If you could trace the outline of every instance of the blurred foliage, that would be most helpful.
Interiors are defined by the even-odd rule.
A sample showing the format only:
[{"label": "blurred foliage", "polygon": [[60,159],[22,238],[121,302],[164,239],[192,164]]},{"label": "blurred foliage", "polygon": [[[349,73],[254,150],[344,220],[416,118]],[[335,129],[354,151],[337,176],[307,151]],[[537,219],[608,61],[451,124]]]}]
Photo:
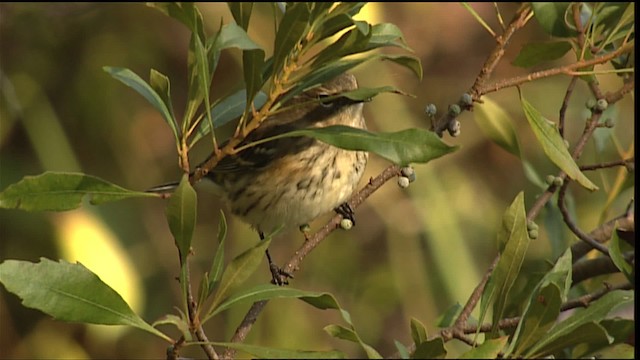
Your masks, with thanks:
[{"label": "blurred foliage", "polygon": [[[179,178],[174,138],[160,115],[144,98],[118,83],[101,69],[106,65],[128,68],[144,77],[152,67],[171,78],[174,109],[185,109],[189,88],[187,68],[190,33],[184,25],[142,4],[32,4],[0,3],[0,190],[26,176],[49,171],[82,171],[131,189],[141,190]],[[307,258],[294,281],[295,288],[332,293],[349,313],[361,339],[384,355],[395,353],[394,339],[406,345],[412,341],[409,318],[420,319],[429,334],[436,333],[438,317],[456,303],[464,303],[494,257],[501,215],[522,190],[526,209],[543,190],[526,176],[521,160],[490,140],[472,119],[473,114],[463,112],[461,136],[446,141],[463,147],[457,152],[427,165],[416,165],[417,180],[406,191],[389,182],[357,210],[358,226],[348,232],[336,232]],[[41,257],[79,261],[102,277],[80,254],[72,258],[67,232],[80,225],[79,217],[113,233],[96,232],[84,238],[85,253],[99,250],[93,244],[105,242],[124,250],[113,255],[100,251],[110,271],[126,274],[119,284],[109,284],[117,290],[133,287],[141,304],[135,312],[152,323],[181,303],[178,257],[164,214],[164,203],[158,200],[132,199],[98,207],[88,206],[63,214],[0,211],[0,258],[36,261]],[[369,129],[391,132],[411,127],[427,128],[429,123],[423,111],[428,102],[443,110],[469,89],[495,41],[460,4],[374,3],[366,5],[359,16],[370,21],[396,23],[422,63],[425,76],[420,83],[409,71],[388,62],[369,62],[353,70],[361,86],[376,87],[389,85],[416,96],[412,98],[383,94],[364,106]],[[1,289],[0,294],[0,358],[128,358],[159,357],[167,343],[146,333],[122,327],[91,326],[55,321],[40,312],[21,306],[18,298]],[[342,321],[338,312],[315,309],[293,298],[271,302],[254,327],[246,343],[283,348],[342,350],[352,357],[364,355],[360,347],[331,337],[319,329]],[[606,169],[588,177],[602,190],[593,194],[578,188],[570,194],[580,227],[588,230],[624,211],[634,190],[632,178],[619,185],[618,169]],[[545,207],[539,238],[531,243],[512,292],[526,296],[550,268],[540,264],[554,262],[569,244],[578,240],[558,220],[557,208]],[[584,164],[608,161],[633,152],[634,112],[632,97],[627,97],[604,113],[618,124],[610,129],[600,129],[580,160]],[[194,231],[192,267],[193,284],[200,284],[199,274],[208,271],[218,243],[216,237],[222,204],[203,184],[198,186],[198,220]],[[542,153],[526,120],[515,88],[491,94],[491,99],[509,114],[517,137],[518,153],[543,177],[558,170]],[[546,119],[556,119],[569,79],[560,75],[523,86],[528,100]],[[236,92],[243,76],[243,55],[238,49],[222,52],[210,91],[213,99]],[[524,44],[550,40],[550,36],[532,23],[516,36],[493,76],[497,79],[526,74],[529,70],[511,65]],[[586,84],[578,82],[567,111],[566,139],[577,139],[589,114],[584,104],[592,97]],[[268,48],[275,36],[271,30],[274,10],[269,4],[255,4],[248,33],[259,46]],[[208,323],[205,328],[210,339],[229,339],[248,307],[237,305]],[[226,262],[255,244],[255,234],[245,225],[230,217]],[[220,18],[225,25],[234,21],[226,3],[199,4],[208,33],[217,32]],[[293,232],[276,237],[269,248],[279,264],[299,246],[302,237]],[[499,28],[491,2],[471,6],[494,28]],[[372,157],[362,183],[388,165],[387,160]],[[604,91],[616,90],[622,82],[615,75],[599,78]],[[573,290],[579,295],[600,288],[601,282],[591,279]],[[211,149],[203,141],[195,146],[191,159],[203,159]],[[247,286],[265,283],[269,277],[267,270],[254,273]],[[514,304],[503,304],[504,316],[522,313]],[[201,349],[193,347],[180,352],[183,357],[202,356]],[[462,353],[468,346],[451,342],[449,353]],[[518,4],[499,4],[503,14],[512,14]],[[225,139],[234,129],[223,126],[215,135]],[[160,329],[177,338],[180,332],[169,326]],[[314,229],[324,223],[325,217],[311,224]],[[538,291],[554,292],[553,284]],[[427,353],[440,345],[420,348]]]}]

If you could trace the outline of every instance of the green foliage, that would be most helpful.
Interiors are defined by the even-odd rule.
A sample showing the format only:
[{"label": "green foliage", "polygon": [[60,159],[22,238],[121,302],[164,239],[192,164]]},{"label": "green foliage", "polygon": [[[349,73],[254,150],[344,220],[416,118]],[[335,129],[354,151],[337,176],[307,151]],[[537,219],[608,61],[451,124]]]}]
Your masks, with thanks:
[{"label": "green foliage", "polygon": [[65,211],[74,209],[80,206],[83,198],[87,195],[91,197],[90,203],[95,205],[135,197],[157,197],[157,194],[128,190],[91,175],[75,173],[51,172],[47,172],[36,176],[26,176],[19,182],[9,186],[0,193],[0,208],[9,209],[17,209],[29,211]]},{"label": "green foliage", "polygon": [[0,281],[8,291],[13,292],[21,298],[24,306],[42,311],[59,320],[73,322],[81,322],[108,325],[126,325],[135,327],[161,337],[166,340],[171,341],[167,336],[156,330],[135,314],[119,294],[103,282],[93,273],[81,264],[73,264],[63,261],[55,262],[42,257],[40,263],[32,263],[27,261],[7,260],[0,263]]}]

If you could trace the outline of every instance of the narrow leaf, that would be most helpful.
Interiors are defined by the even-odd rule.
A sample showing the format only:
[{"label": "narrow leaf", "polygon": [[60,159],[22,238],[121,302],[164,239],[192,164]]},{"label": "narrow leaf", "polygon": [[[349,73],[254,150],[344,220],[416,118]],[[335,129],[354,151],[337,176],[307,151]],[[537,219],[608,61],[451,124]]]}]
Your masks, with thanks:
[{"label": "narrow leaf", "polygon": [[250,18],[253,7],[253,2],[226,2],[229,8],[236,23],[240,26],[245,30],[249,29],[248,28]]},{"label": "narrow leaf", "polygon": [[294,47],[302,38],[305,34],[308,28],[308,21],[310,14],[308,7],[306,3],[291,3],[286,7],[286,12],[280,23],[278,30],[276,34],[273,57],[274,59],[274,68],[278,71],[283,68],[285,59]]},{"label": "narrow leaf", "polygon": [[[211,109],[211,113],[213,120],[214,127],[217,128],[224,125],[229,122],[240,117],[243,113],[246,107],[246,89],[241,90],[236,92],[219,102]],[[193,136],[190,142],[190,148],[201,139],[208,134],[210,130],[210,126],[208,122],[204,121],[199,126],[197,131]],[[255,96],[253,102],[255,108],[258,109],[266,102],[267,96],[264,92],[258,92]]]},{"label": "narrow leaf", "polygon": [[299,136],[309,136],[334,146],[349,150],[368,151],[376,154],[396,164],[405,165],[412,163],[424,163],[457,150],[458,146],[450,146],[446,144],[433,132],[421,129],[409,129],[391,133],[374,133],[361,129],[344,126],[331,126],[322,128],[298,130],[265,139],[264,142],[284,137]]},{"label": "narrow leaf", "polygon": [[223,342],[212,342],[211,344],[218,346],[231,348],[251,354],[257,358],[268,359],[341,359],[346,358],[344,353],[337,351],[316,351],[300,350],[280,349],[269,347],[264,347],[242,343],[232,342],[233,343]]},{"label": "narrow leaf", "polygon": [[485,342],[474,348],[460,355],[459,359],[496,359],[506,344],[509,337],[508,336],[504,336],[498,338],[486,340]]},{"label": "narrow leaf", "polygon": [[533,2],[531,5],[536,19],[544,30],[550,35],[560,37],[568,37],[576,35],[576,30],[568,27],[565,19],[565,15],[572,3],[566,2]]},{"label": "narrow leaf", "polygon": [[443,338],[439,337],[432,340],[423,342],[417,346],[414,352],[411,357],[413,359],[441,359],[445,358],[447,354],[447,350],[444,346]]},{"label": "narrow leaf", "polygon": [[166,214],[170,230],[174,238],[176,245],[179,250],[181,261],[181,265],[185,263],[187,255],[189,254],[193,233],[196,223],[197,197],[194,189],[190,186],[188,174],[184,174],[177,188],[170,198],[166,208]]},{"label": "narrow leaf", "polygon": [[[605,295],[596,301],[591,303],[586,309],[579,309],[570,317],[559,323],[550,330],[545,337],[539,340],[523,357],[529,358],[549,353],[561,348],[580,342],[594,341],[603,334],[608,336],[604,330],[601,332],[593,326],[594,323],[603,320],[605,316],[617,307],[633,302],[634,294],[632,290],[616,290]],[[589,339],[582,337],[586,329],[590,330],[589,334],[593,334],[593,338]],[[582,328],[582,326],[587,326],[587,328]]]},{"label": "narrow leaf", "polygon": [[526,253],[529,243],[526,226],[526,216],[524,208],[524,193],[520,192],[503,216],[502,222],[502,226],[498,234],[499,249],[503,249],[501,252],[500,258],[486,286],[481,299],[480,324],[482,322],[490,304],[494,304],[492,328],[491,335],[497,334],[497,329],[498,322],[501,318],[506,306],[510,291],[518,275]]},{"label": "narrow leaf", "polygon": [[546,62],[560,59],[573,48],[568,41],[559,41],[557,42],[531,43],[525,44],[516,58],[511,65],[527,68]]},{"label": "narrow leaf", "polygon": [[401,359],[408,359],[410,358],[410,354],[408,348],[403,344],[397,340],[394,340],[394,343],[399,354]]},{"label": "narrow leaf", "polygon": [[192,336],[187,323],[187,320],[179,316],[171,314],[166,314],[151,325],[154,327],[161,325],[172,325],[176,327],[184,337],[186,341],[192,341]]},{"label": "narrow leaf", "polygon": [[618,231],[613,231],[612,236],[611,243],[609,249],[611,258],[613,262],[620,271],[631,281],[633,281],[633,267],[630,263],[625,260],[624,256],[624,252],[628,251],[632,251],[633,249],[627,242],[621,241],[618,235]]},{"label": "narrow leaf", "polygon": [[548,158],[562,170],[572,179],[576,181],[586,188],[593,191],[599,188],[594,184],[582,173],[569,153],[560,134],[555,124],[546,119],[527,101],[522,97],[521,99],[524,112],[527,119],[538,141],[542,146],[544,151]]},{"label": "narrow leaf", "polygon": [[79,263],[73,264],[63,261],[55,262],[45,258],[41,258],[39,263],[14,260],[6,260],[0,264],[0,281],[8,291],[20,297],[24,306],[39,310],[59,320],[71,322],[79,322],[108,325],[126,325],[135,327],[158,336],[168,341],[173,342],[170,338],[148,324],[137,315],[133,311],[117,292],[100,280],[98,276]]},{"label": "narrow leaf", "polygon": [[212,292],[217,285],[221,278],[223,273],[223,265],[224,260],[225,246],[227,231],[227,225],[226,218],[223,211],[221,209],[220,214],[220,219],[219,221],[217,238],[218,242],[218,246],[212,262],[211,270],[209,271],[209,275],[208,292],[207,297]]},{"label": "narrow leaf", "polygon": [[269,246],[271,239],[262,240],[255,246],[247,250],[234,258],[225,270],[218,286],[208,314],[214,311],[218,306],[227,296],[231,290],[244,282],[257,268],[264,256],[264,252]]},{"label": "narrow leaf", "polygon": [[130,87],[141,95],[155,108],[159,111],[163,118],[169,125],[177,142],[179,138],[179,132],[175,122],[169,109],[165,104],[162,98],[153,88],[137,75],[129,69],[116,67],[104,66],[103,70],[124,84]]},{"label": "narrow leaf", "polygon": [[411,330],[411,335],[414,342],[417,347],[420,343],[427,341],[427,332],[425,326],[418,320],[414,318],[411,318],[410,326]]},{"label": "narrow leaf", "polygon": [[[246,95],[246,103],[250,104],[255,96],[261,88],[264,82],[262,75],[264,64],[264,58],[265,54],[263,50],[259,49],[254,50],[245,50],[243,53],[243,67]],[[246,110],[250,110],[249,105]]]},{"label": "narrow leaf", "polygon": [[13,209],[19,209],[29,211],[64,211],[74,209],[80,206],[82,199],[87,195],[91,197],[90,203],[95,205],[132,197],[158,197],[158,194],[128,190],[96,177],[79,173],[53,172],[46,172],[36,176],[26,176],[17,183],[10,185],[0,193],[0,208]]},{"label": "narrow leaf", "polygon": [[474,119],[484,134],[493,142],[507,151],[519,158],[521,157],[519,143],[510,117],[504,109],[497,103],[486,96],[482,99],[484,103],[480,106],[476,106],[474,110]]},{"label": "narrow leaf", "polygon": [[153,89],[161,98],[169,112],[173,126],[177,129],[179,128],[176,120],[171,101],[170,84],[169,78],[155,69],[151,69],[150,74],[150,85]]},{"label": "narrow leaf", "polygon": [[347,328],[343,326],[337,325],[327,325],[324,329],[327,333],[334,337],[345,340],[353,342],[358,343],[365,352],[369,359],[381,359],[383,358],[374,348],[367,344],[362,341],[356,332],[352,329]]}]

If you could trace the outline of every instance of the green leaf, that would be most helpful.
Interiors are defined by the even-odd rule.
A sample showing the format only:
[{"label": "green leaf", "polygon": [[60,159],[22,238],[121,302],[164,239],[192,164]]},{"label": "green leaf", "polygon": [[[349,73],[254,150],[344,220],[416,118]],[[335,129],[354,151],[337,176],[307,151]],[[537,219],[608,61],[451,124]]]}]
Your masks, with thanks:
[{"label": "green leaf", "polygon": [[205,39],[203,19],[202,15],[194,3],[157,2],[158,3],[147,3],[147,5],[152,7],[177,20],[186,25],[191,32],[196,34],[201,40]]},{"label": "green leaf", "polygon": [[599,323],[613,340],[612,342],[610,338],[601,339],[604,341],[596,342],[598,341],[580,344],[574,347],[571,353],[571,357],[575,359],[582,358],[587,358],[589,355],[596,356],[596,358],[608,358],[599,356],[600,353],[606,352],[609,345],[621,344],[626,342],[634,336],[635,326],[635,321],[630,319],[624,319],[617,318],[613,319],[605,319]]},{"label": "green leaf", "polygon": [[516,344],[514,355],[517,359],[525,351],[545,336],[547,332],[555,323],[560,313],[561,299],[560,289],[554,283],[548,283],[547,285],[534,291],[526,307],[521,321],[518,325],[512,344]]},{"label": "green leaf", "polygon": [[632,274],[634,269],[633,270],[633,266],[626,261],[623,254],[628,251],[632,251],[633,249],[629,244],[624,241],[621,241],[616,230],[612,234],[611,243],[609,248],[610,256],[613,262],[620,271],[626,276],[629,281],[633,281],[634,278]]},{"label": "green leaf", "polygon": [[408,349],[405,345],[400,342],[396,340],[394,340],[394,343],[399,354],[401,359],[408,359],[410,358],[410,354]]},{"label": "green leaf", "polygon": [[337,325],[327,325],[324,329],[328,334],[336,338],[337,338],[357,343],[361,346],[367,355],[368,359],[381,359],[383,358],[374,348],[367,344],[362,341],[356,332],[352,329],[347,328],[343,326]]},{"label": "green leaf", "polygon": [[508,336],[504,336],[498,338],[486,340],[485,342],[478,346],[460,355],[459,359],[496,359],[506,344],[509,337]]},{"label": "green leaf", "polygon": [[570,317],[557,324],[524,355],[525,358],[538,357],[548,354],[560,349],[580,343],[602,341],[603,336],[608,337],[608,335],[602,326],[596,323],[604,319],[605,316],[615,308],[633,302],[634,294],[632,290],[615,290],[605,295],[601,298],[593,302],[585,309],[576,310]]},{"label": "green leaf", "polygon": [[226,342],[212,342],[211,344],[218,346],[231,348],[251,354],[257,358],[270,359],[339,359],[347,358],[344,353],[337,351],[316,351],[300,350],[280,349],[269,347],[264,347],[234,342],[230,343]]},{"label": "green leaf", "polygon": [[[212,74],[210,72],[207,53],[204,45],[198,37],[192,37],[194,46],[195,63],[196,79],[197,77],[199,87],[198,94],[201,94],[205,102],[206,122],[209,123],[211,129],[213,126],[213,119],[211,114],[211,110],[209,94],[210,86],[212,78]],[[212,128],[212,136],[215,141],[215,133]],[[190,123],[186,126],[189,127]]]},{"label": "green leaf", "polygon": [[420,81],[423,77],[423,71],[420,59],[418,57],[411,55],[394,55],[378,54],[377,56],[382,60],[386,60],[391,61],[406,68],[410,70],[417,76]]},{"label": "green leaf", "polygon": [[227,233],[227,223],[226,218],[223,211],[221,209],[220,214],[220,219],[219,221],[217,238],[218,242],[218,247],[215,254],[209,274],[208,292],[207,297],[212,292],[217,285],[221,278],[223,273],[224,258],[226,237]]},{"label": "green leaf", "polygon": [[446,328],[452,326],[464,307],[459,303],[457,302],[448,308],[437,318],[436,322],[436,326],[440,328]]},{"label": "green leaf", "polygon": [[[239,90],[216,104],[211,110],[214,127],[217,128],[222,126],[235,119],[238,119],[243,113],[246,107],[246,89]],[[198,141],[209,133],[210,129],[209,123],[205,121],[200,124],[197,131],[192,138],[189,146],[191,147]],[[267,101],[267,95],[262,92],[258,92],[255,96],[253,102],[255,108],[258,109]]]},{"label": "green leaf", "polygon": [[444,345],[443,339],[440,336],[430,341],[426,341],[418,345],[415,350],[411,357],[413,359],[442,359],[446,357],[447,351]]},{"label": "green leaf", "polygon": [[215,43],[215,48],[218,50],[222,50],[232,48],[237,48],[241,50],[261,50],[262,48],[250,38],[246,31],[246,29],[236,24],[231,23],[223,26],[220,31]]},{"label": "green leaf", "polygon": [[289,56],[295,45],[301,40],[308,30],[308,22],[310,15],[308,7],[306,3],[289,3],[286,9],[286,12],[280,23],[278,30],[276,34],[273,57],[274,61],[274,69],[279,72],[283,67],[285,59]]},{"label": "green leaf", "polygon": [[196,223],[197,199],[195,191],[190,184],[188,174],[183,174],[181,181],[175,191],[170,198],[166,208],[166,215],[170,230],[174,238],[175,242],[180,254],[181,264],[185,263],[187,255],[189,254],[192,238]]},{"label": "green leaf", "polygon": [[372,30],[365,33],[361,32],[357,27],[355,27],[345,33],[336,41],[332,44],[326,47],[317,54],[316,58],[311,66],[315,68],[320,66],[328,62],[337,60],[345,56],[367,51],[370,50],[368,44],[373,34]]},{"label": "green leaf", "polygon": [[285,137],[300,136],[308,136],[337,147],[349,150],[368,151],[376,154],[398,165],[406,165],[412,163],[424,163],[457,150],[458,146],[450,146],[442,142],[440,138],[431,131],[420,129],[409,129],[391,133],[374,133],[361,129],[344,126],[329,126],[321,128],[297,130],[265,139],[263,142]]},{"label": "green leaf", "polygon": [[153,89],[161,98],[169,112],[173,125],[171,128],[179,128],[176,120],[171,101],[170,86],[170,82],[168,77],[154,69],[151,69],[150,74],[150,85]]},{"label": "green leaf", "polygon": [[[246,93],[246,103],[250,104],[255,96],[261,88],[264,82],[262,75],[264,64],[264,58],[265,54],[263,50],[258,49],[256,50],[247,50],[243,52],[243,68]],[[252,110],[247,106],[246,111]]]},{"label": "green leaf", "polygon": [[250,18],[253,7],[253,2],[226,2],[229,8],[236,23],[240,26],[246,31],[248,28]]},{"label": "green leaf", "polygon": [[245,251],[233,259],[224,271],[222,277],[218,286],[208,314],[212,313],[227,296],[231,290],[244,282],[257,268],[264,256],[264,253],[272,240],[269,238],[260,241],[257,245]]},{"label": "green leaf", "polygon": [[[388,92],[397,94],[411,96],[407,94],[392,86],[382,86],[384,87],[368,88],[359,88],[355,90],[347,92],[342,93],[338,96],[348,98],[352,100],[361,101],[368,101],[374,97],[382,93]],[[326,99],[327,101],[330,97]]]},{"label": "green leaf", "polygon": [[519,273],[522,264],[530,241],[527,234],[526,223],[526,216],[524,206],[524,193],[520,192],[503,216],[502,222],[502,226],[498,234],[498,242],[501,253],[500,258],[488,282],[482,295],[481,302],[480,318],[479,323],[482,323],[488,309],[489,304],[494,303],[493,318],[493,324],[490,336],[496,336],[498,329],[498,323],[502,316],[509,298],[509,293]]},{"label": "green leaf", "polygon": [[417,346],[421,343],[427,341],[428,335],[425,326],[418,320],[414,318],[411,318],[410,326],[412,338],[416,346]]},{"label": "green leaf", "polygon": [[635,347],[625,343],[620,344],[616,344],[609,347],[603,349],[595,353],[594,358],[599,359],[635,359]]},{"label": "green leaf", "polygon": [[191,341],[192,337],[187,320],[180,316],[175,315],[171,314],[166,314],[151,325],[155,328],[160,325],[174,325],[180,332],[184,337],[186,341]]},{"label": "green leaf", "polygon": [[491,99],[486,96],[483,99],[484,103],[480,106],[475,107],[474,118],[479,127],[488,138],[500,147],[519,158],[521,158],[519,143],[512,123],[511,118],[503,108]]},{"label": "green leaf", "polygon": [[117,80],[130,87],[144,97],[155,109],[159,111],[163,118],[169,125],[177,142],[179,138],[179,132],[174,118],[162,98],[153,88],[137,75],[129,69],[117,67],[104,66],[103,70]]},{"label": "green leaf", "polygon": [[[571,3],[565,2],[533,2],[531,5],[536,19],[543,29],[550,35],[558,37],[571,37],[577,35],[577,32],[569,26],[565,20],[565,15],[569,10]],[[573,19],[572,13],[569,13],[569,18]]]},{"label": "green leaf", "polygon": [[586,188],[593,191],[599,188],[594,184],[582,173],[569,153],[560,134],[555,124],[546,119],[527,101],[522,97],[521,99],[524,112],[527,119],[538,141],[542,146],[544,151],[548,158],[562,170],[572,179],[576,181]]},{"label": "green leaf", "polygon": [[546,62],[560,59],[568,52],[572,49],[571,43],[567,41],[560,41],[556,42],[532,43],[525,44],[511,65],[527,68]]},{"label": "green leaf", "polygon": [[0,208],[25,210],[30,211],[64,211],[74,209],[79,207],[84,196],[90,195],[90,203],[94,205],[135,197],[158,197],[158,194],[128,190],[96,177],[79,173],[53,172],[46,172],[36,176],[26,176],[20,181],[9,186],[0,193]]},{"label": "green leaf", "polygon": [[14,260],[6,260],[0,263],[0,282],[5,286],[6,290],[20,297],[24,306],[39,310],[59,320],[71,322],[78,322],[107,325],[126,325],[135,327],[153,334],[173,343],[170,338],[148,324],[137,315],[133,311],[117,292],[101,281],[99,277],[81,264],[72,264],[65,261],[55,262],[45,258],[41,258],[39,263]]},{"label": "green leaf", "polygon": [[599,343],[604,342],[608,342],[611,340],[603,327],[595,322],[587,322],[580,325],[560,337],[554,337],[554,341],[546,341],[546,338],[542,339],[537,339],[541,342],[533,349],[528,352],[525,358],[537,358],[545,356],[579,344],[587,344],[593,342]]},{"label": "green leaf", "polygon": [[318,31],[317,30],[318,35],[317,37],[318,41],[322,40],[326,38],[330,37],[354,24],[354,21],[350,15],[343,13],[330,17],[323,21]]}]

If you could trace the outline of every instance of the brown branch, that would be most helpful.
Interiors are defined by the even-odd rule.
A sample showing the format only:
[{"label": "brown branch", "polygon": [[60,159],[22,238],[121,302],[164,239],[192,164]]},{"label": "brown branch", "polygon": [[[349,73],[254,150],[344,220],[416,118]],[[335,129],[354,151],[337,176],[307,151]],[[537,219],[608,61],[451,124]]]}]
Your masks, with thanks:
[{"label": "brown branch", "polygon": [[[589,237],[590,237],[600,243],[604,243],[610,239],[617,224],[618,224],[618,228],[625,229],[634,229],[634,217],[633,206],[629,206],[626,212],[600,225],[589,233]],[[587,243],[581,241],[571,245],[572,257],[573,262],[575,263],[594,248]],[[633,204],[632,200],[631,204]]]},{"label": "brown branch", "polygon": [[558,128],[560,135],[564,138],[565,121],[566,109],[567,111],[569,101],[573,93],[578,77],[572,77],[564,97],[561,107],[559,111],[559,117]]},{"label": "brown branch", "polygon": [[482,294],[487,283],[493,271],[498,263],[500,257],[499,255],[494,258],[492,263],[487,270],[480,283],[476,287],[472,293],[460,314],[455,322],[454,327],[459,328],[463,327],[466,323],[473,310],[481,298]]},{"label": "brown branch", "polygon": [[198,304],[194,301],[191,284],[189,264],[188,260],[184,263],[185,269],[185,275],[187,298],[187,303],[190,331],[195,334],[196,338],[201,342],[201,346],[208,359],[219,359],[218,356],[206,335],[199,320],[198,309]]},{"label": "brown branch", "polygon": [[[338,228],[342,219],[342,215],[336,214],[325,226],[309,237],[303,244],[294,254],[282,269],[291,274],[300,268],[300,264],[307,255],[323,240],[332,232]],[[384,171],[374,178],[370,179],[368,184],[362,189],[352,196],[348,203],[351,208],[355,209],[363,203],[367,198],[381,187],[385,183],[400,174],[400,167],[396,165],[389,165]],[[249,310],[231,338],[231,342],[241,342],[245,339],[259,315],[262,311],[268,302],[267,300],[254,303]],[[230,359],[235,356],[236,350],[231,348],[227,348],[223,356],[224,359]]]},{"label": "brown branch", "polygon": [[634,157],[631,158],[597,164],[589,165],[584,165],[579,167],[581,171],[589,171],[601,169],[605,168],[609,168],[619,166],[623,166],[627,167],[628,165],[633,163],[635,162]]},{"label": "brown branch", "polygon": [[[572,287],[585,280],[599,276],[621,272],[609,257],[598,257],[598,258],[587,260],[583,260],[578,262],[573,265],[572,270],[573,275],[572,280]],[[635,255],[633,251],[623,254],[626,261],[631,261]]]}]

